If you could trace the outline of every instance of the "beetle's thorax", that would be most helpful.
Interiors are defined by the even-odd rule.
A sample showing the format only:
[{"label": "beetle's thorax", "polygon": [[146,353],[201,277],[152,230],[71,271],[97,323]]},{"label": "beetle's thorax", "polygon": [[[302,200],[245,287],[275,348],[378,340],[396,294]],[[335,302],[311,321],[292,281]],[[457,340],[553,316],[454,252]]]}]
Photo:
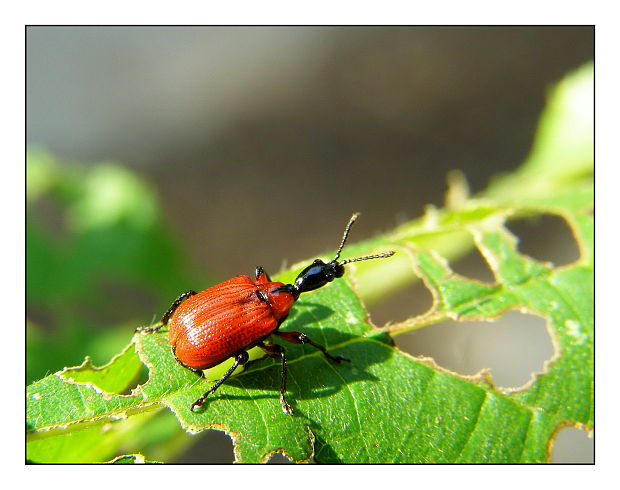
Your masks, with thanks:
[{"label": "beetle's thorax", "polygon": [[285,285],[282,283],[271,282],[269,283],[261,284],[257,285],[257,294],[260,299],[266,299],[273,312],[275,319],[279,322],[287,316],[296,299],[291,292],[281,289]]}]

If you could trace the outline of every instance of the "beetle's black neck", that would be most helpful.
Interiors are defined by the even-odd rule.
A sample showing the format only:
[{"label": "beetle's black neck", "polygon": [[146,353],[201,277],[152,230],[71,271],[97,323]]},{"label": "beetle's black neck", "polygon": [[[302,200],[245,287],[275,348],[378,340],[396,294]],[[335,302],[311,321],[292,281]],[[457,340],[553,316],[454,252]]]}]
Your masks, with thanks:
[{"label": "beetle's black neck", "polygon": [[301,293],[295,286],[291,284],[286,284],[288,285],[281,286],[273,290],[274,293],[291,293],[296,301]]}]

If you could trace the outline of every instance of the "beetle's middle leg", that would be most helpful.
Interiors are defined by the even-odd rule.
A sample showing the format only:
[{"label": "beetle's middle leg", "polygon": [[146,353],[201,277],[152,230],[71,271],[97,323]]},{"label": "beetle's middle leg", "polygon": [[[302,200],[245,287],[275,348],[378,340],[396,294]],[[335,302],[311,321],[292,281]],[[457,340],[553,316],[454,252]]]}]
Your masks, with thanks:
[{"label": "beetle's middle leg", "polygon": [[294,415],[294,412],[290,405],[286,402],[285,396],[286,392],[287,368],[287,362],[284,347],[277,344],[271,344],[267,345],[262,342],[256,344],[263,349],[270,358],[281,358],[281,376],[280,399],[283,412],[290,415]]}]

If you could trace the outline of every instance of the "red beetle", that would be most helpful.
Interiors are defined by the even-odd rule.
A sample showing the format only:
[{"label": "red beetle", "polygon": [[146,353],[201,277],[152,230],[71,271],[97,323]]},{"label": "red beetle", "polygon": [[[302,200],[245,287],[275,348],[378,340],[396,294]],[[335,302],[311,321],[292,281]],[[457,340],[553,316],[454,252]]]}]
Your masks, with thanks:
[{"label": "red beetle", "polygon": [[265,339],[273,334],[293,343],[309,344],[320,350],[328,359],[336,363],[349,360],[339,356],[331,356],[323,346],[315,343],[301,332],[282,332],[277,329],[283,323],[300,294],[320,288],[344,274],[344,265],[352,262],[392,256],[394,251],[337,262],[351,227],[360,214],[356,213],[350,219],[335,257],[332,261],[327,263],[317,259],[300,273],[293,284],[284,284],[280,282],[272,282],[262,267],[257,267],[255,281],[245,275],[238,276],[198,293],[189,291],[179,296],[162,318],[160,326],[142,330],[150,333],[165,325],[169,325],[169,341],[173,353],[180,364],[202,375],[202,370],[215,366],[232,357],[236,360],[232,367],[202,396],[191,405],[191,410],[202,406],[207,396],[213,393],[222,383],[228,379],[239,365],[245,364],[248,360],[247,350],[256,346],[263,348],[268,356],[281,359],[281,379],[280,398],[283,411],[288,414],[293,414],[293,410],[285,400],[287,367],[284,347],[276,344],[264,344]]}]

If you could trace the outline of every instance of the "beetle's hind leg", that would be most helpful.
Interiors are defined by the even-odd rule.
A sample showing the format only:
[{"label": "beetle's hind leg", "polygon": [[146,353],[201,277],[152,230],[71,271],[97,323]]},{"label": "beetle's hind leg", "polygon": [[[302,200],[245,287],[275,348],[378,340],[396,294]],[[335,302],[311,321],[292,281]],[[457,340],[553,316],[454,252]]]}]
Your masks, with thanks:
[{"label": "beetle's hind leg", "polygon": [[286,392],[287,370],[287,362],[284,347],[277,344],[273,344],[267,345],[261,342],[257,345],[263,349],[270,358],[281,358],[281,377],[280,396],[280,400],[283,412],[290,415],[294,414],[293,410],[287,402],[285,398]]},{"label": "beetle's hind leg", "polygon": [[304,334],[300,332],[289,332],[275,331],[274,334],[283,338],[288,341],[292,343],[301,344],[309,344],[321,351],[326,358],[333,362],[338,363],[343,361],[350,362],[350,360],[341,356],[334,356],[328,353],[325,347],[321,345],[316,343]]},{"label": "beetle's hind leg", "polygon": [[204,373],[202,370],[193,368],[184,363],[180,360],[176,354],[176,344],[175,346],[171,346],[171,350],[173,355],[175,359],[180,365],[189,370],[200,376],[202,378],[204,378]]},{"label": "beetle's hind leg", "polygon": [[161,322],[161,326],[165,326],[176,310],[180,304],[193,295],[197,294],[195,291],[191,290],[181,294],[173,303],[166,313],[162,317]]},{"label": "beetle's hind leg", "polygon": [[239,365],[243,365],[247,363],[249,358],[247,351],[239,351],[235,356],[235,362],[223,376],[205,393],[197,400],[191,405],[190,409],[192,412],[196,408],[200,408],[208,396],[216,391],[218,387],[228,379],[233,373]]}]

